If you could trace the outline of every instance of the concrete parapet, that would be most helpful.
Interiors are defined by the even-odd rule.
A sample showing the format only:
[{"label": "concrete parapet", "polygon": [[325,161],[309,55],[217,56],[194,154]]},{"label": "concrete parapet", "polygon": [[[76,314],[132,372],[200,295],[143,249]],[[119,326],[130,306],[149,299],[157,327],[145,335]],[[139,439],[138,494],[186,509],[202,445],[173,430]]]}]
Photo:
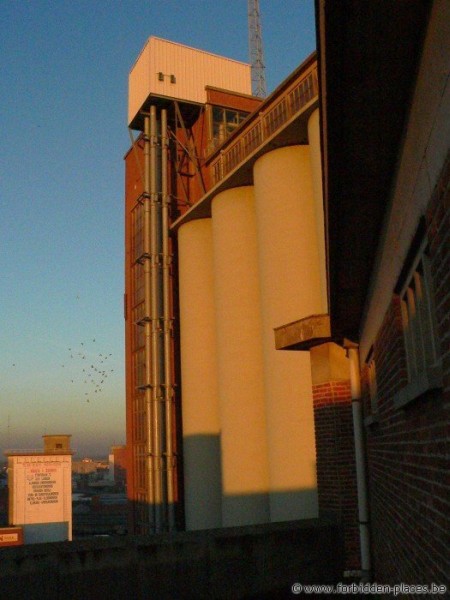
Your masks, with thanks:
[{"label": "concrete parapet", "polygon": [[333,584],[341,580],[343,571],[341,535],[336,525],[315,520],[300,521],[201,531],[120,538],[95,538],[70,542],[5,548],[0,551],[0,598],[40,600],[96,599],[106,597],[110,600],[189,599],[274,599],[291,597],[291,585],[297,582],[304,583]]}]

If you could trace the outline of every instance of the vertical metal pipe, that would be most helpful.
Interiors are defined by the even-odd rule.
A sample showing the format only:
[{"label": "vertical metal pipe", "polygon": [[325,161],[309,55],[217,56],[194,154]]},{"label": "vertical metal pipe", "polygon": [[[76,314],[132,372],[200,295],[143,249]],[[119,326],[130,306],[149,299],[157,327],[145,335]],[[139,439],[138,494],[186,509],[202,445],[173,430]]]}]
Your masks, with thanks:
[{"label": "vertical metal pipe", "polygon": [[168,183],[168,161],[167,112],[164,108],[161,112],[161,170],[162,212],[162,268],[164,340],[164,387],[165,425],[167,494],[168,514],[168,522],[169,530],[173,530],[175,525],[175,515],[174,510],[175,494],[173,436],[173,397],[172,364],[171,321],[170,288],[170,267],[171,259],[169,241],[169,206]]},{"label": "vertical metal pipe", "polygon": [[350,364],[350,377],[354,433],[357,485],[359,522],[361,553],[361,568],[364,580],[370,576],[371,565],[370,548],[369,516],[364,444],[363,437],[363,425],[361,401],[361,387],[360,376],[359,353],[358,347],[348,347],[348,353]]},{"label": "vertical metal pipe", "polygon": [[144,350],[145,372],[145,395],[146,459],[146,477],[148,512],[148,516],[150,531],[154,529],[154,491],[153,476],[154,466],[153,462],[152,405],[152,393],[151,382],[152,372],[151,323],[149,319],[151,312],[151,264],[150,260],[151,248],[151,221],[150,190],[151,172],[150,149],[150,121],[147,115],[144,121],[144,238],[143,242],[144,300],[144,323],[145,343]]},{"label": "vertical metal pipe", "polygon": [[157,187],[157,131],[156,107],[151,105],[150,110],[150,170],[151,174],[150,187],[151,227],[151,294],[152,298],[151,309],[151,336],[152,358],[152,420],[153,442],[155,522],[155,531],[160,531],[162,526],[162,480],[161,457],[161,437],[160,404],[161,400],[160,359],[159,328],[160,328],[158,272],[159,268],[158,194]]}]

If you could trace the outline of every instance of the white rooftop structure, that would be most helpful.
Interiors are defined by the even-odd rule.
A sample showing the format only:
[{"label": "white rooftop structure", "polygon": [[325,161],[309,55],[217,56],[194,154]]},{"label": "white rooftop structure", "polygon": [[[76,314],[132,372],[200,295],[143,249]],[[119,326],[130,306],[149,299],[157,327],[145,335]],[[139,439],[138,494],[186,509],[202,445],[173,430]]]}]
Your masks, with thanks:
[{"label": "white rooftop structure", "polygon": [[206,86],[219,88],[251,96],[251,68],[250,64],[223,57],[204,51],[152,36],[148,40],[132,68],[129,75],[129,88],[128,121],[130,127],[136,124],[136,118],[140,110],[146,107],[150,96],[201,104],[206,102]]}]

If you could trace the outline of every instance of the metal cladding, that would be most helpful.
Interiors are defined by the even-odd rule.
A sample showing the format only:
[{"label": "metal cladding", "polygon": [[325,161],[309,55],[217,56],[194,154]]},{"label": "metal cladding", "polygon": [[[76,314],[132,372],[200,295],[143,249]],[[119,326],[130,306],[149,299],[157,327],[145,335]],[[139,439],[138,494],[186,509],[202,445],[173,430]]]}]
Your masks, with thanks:
[{"label": "metal cladding", "polygon": [[205,86],[210,86],[245,94],[251,94],[251,68],[249,64],[222,57],[214,54],[155,37],[150,37],[130,72],[129,83],[128,124],[135,129],[141,110],[147,106],[150,97],[174,99],[192,103],[203,104],[207,101]]}]

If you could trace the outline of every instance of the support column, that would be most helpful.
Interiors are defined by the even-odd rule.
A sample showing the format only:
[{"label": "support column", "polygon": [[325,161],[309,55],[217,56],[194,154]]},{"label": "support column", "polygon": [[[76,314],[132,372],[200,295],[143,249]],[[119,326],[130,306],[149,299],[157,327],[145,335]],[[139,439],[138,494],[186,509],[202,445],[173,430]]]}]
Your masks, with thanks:
[{"label": "support column", "polygon": [[264,401],[262,345],[257,254],[257,243],[253,187],[243,187],[228,190],[217,195],[212,202],[212,209],[218,350],[222,461],[223,499],[223,526],[233,526],[269,522],[267,436]]},{"label": "support column", "polygon": [[279,149],[264,155],[255,162],[254,174],[262,307],[264,363],[267,411],[267,423],[269,446],[271,521],[317,517],[318,512],[314,424],[309,355],[275,350],[273,328],[322,311],[322,303],[316,219],[312,186],[309,146],[297,146]]},{"label": "support column", "polygon": [[317,456],[317,472],[319,495],[319,516],[336,519],[343,528],[345,554],[345,568],[351,570],[360,569],[360,553],[355,456],[349,362],[344,349],[333,343],[326,343],[310,349],[313,390]]},{"label": "support column", "polygon": [[216,347],[212,229],[211,218],[187,222],[178,232],[179,281],[181,344],[183,443],[185,490],[185,508],[186,526],[188,530],[215,528],[222,527],[221,506],[222,492],[221,477],[220,434]]}]

